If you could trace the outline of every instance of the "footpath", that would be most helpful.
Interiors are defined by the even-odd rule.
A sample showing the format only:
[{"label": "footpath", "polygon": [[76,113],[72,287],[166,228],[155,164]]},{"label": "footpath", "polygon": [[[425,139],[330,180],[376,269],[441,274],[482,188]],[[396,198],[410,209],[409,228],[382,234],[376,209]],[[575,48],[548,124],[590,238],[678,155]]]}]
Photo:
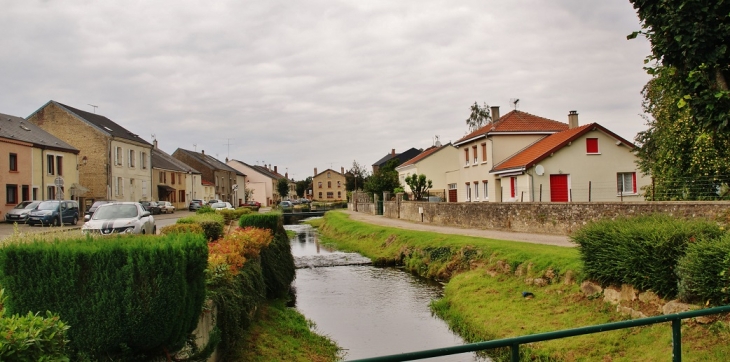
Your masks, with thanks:
[{"label": "footpath", "polygon": [[578,246],[566,236],[542,234],[537,234],[483,229],[470,229],[455,227],[436,225],[389,218],[382,216],[356,212],[349,210],[342,210],[353,220],[383,226],[411,230],[432,232],[444,234],[453,234],[501,240],[506,240],[529,243],[551,245],[565,247],[573,247]]}]

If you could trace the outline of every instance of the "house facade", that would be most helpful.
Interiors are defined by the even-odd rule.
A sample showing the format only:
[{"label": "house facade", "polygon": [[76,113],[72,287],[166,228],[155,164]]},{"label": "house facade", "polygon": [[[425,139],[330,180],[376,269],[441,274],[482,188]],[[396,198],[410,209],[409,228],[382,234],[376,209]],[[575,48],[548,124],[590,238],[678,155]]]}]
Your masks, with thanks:
[{"label": "house facade", "polygon": [[637,158],[634,152],[635,145],[598,124],[593,123],[578,127],[577,113],[573,111],[570,115],[570,128],[542,139],[498,164],[490,172],[502,180],[503,189],[502,198],[507,201],[567,202],[614,201],[643,201],[642,187],[650,185],[651,181],[650,177],[641,173],[636,164]]},{"label": "house facade", "polygon": [[327,169],[319,173],[317,171],[317,167],[314,169],[312,201],[329,202],[346,200],[346,178],[344,173],[338,172],[331,169]]},{"label": "house facade", "polygon": [[172,203],[176,209],[186,209],[191,199],[202,199],[203,192],[202,179],[202,173],[159,149],[157,140],[153,140],[153,145],[151,162],[153,171],[153,185],[152,190],[154,200],[168,201]]},{"label": "house facade", "polygon": [[444,202],[448,194],[448,189],[447,175],[449,171],[456,171],[460,168],[454,162],[458,153],[457,149],[450,143],[446,145],[438,144],[426,149],[416,156],[395,168],[399,175],[399,182],[407,193],[412,193],[411,188],[405,183],[405,178],[414,174],[423,174],[432,181],[432,187],[429,191],[435,194],[445,195]]},{"label": "house facade", "polygon": [[67,143],[80,151],[79,174],[79,190],[84,192],[78,198],[83,208],[88,207],[96,200],[133,201],[151,200],[151,174],[150,157],[152,145],[137,135],[104,116],[84,111],[54,101],[50,101],[28,117],[28,121]]},{"label": "house facade", "polygon": [[[239,160],[233,159],[228,161],[227,165],[241,173],[246,175],[244,184],[245,189],[253,191],[250,198],[245,201],[256,201],[260,203],[264,206],[271,206],[274,202],[274,194],[278,195],[275,185],[276,180],[273,174],[269,172],[265,167],[251,165]],[[241,192],[239,185],[239,195],[243,196],[244,192]]]},{"label": "house facade", "polygon": [[490,172],[495,166],[521,150],[543,138],[555,133],[569,129],[567,124],[533,115],[522,111],[514,110],[500,117],[499,107],[492,107],[491,111],[494,121],[468,134],[453,144],[457,148],[456,161],[459,172],[446,170],[446,174],[448,194],[447,199],[451,202],[463,202],[518,201],[522,195],[518,191],[514,197],[503,198],[505,184],[502,175]]},{"label": "house facade", "polygon": [[204,149],[200,153],[179,148],[172,154],[172,156],[200,172],[202,181],[206,181],[213,185],[215,189],[213,199],[218,199],[235,204],[235,196],[233,188],[237,181],[237,171],[224,163],[209,155],[205,154]]}]

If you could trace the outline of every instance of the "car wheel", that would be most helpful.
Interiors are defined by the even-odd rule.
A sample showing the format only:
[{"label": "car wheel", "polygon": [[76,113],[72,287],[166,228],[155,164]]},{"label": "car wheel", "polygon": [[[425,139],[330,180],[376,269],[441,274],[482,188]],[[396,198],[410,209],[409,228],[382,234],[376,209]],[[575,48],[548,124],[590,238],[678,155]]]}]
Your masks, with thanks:
[{"label": "car wheel", "polygon": [[143,227],[141,234],[144,234],[142,235],[146,234],[146,231]]},{"label": "car wheel", "polygon": [[157,233],[156,229],[156,225],[154,226],[153,227],[153,234],[156,235]]},{"label": "car wheel", "polygon": [[72,225],[77,225],[78,221],[78,217],[76,216],[75,215],[72,221]]},{"label": "car wheel", "polygon": [[61,226],[62,222],[61,224],[60,215],[58,218],[54,219],[53,224],[53,226]]}]

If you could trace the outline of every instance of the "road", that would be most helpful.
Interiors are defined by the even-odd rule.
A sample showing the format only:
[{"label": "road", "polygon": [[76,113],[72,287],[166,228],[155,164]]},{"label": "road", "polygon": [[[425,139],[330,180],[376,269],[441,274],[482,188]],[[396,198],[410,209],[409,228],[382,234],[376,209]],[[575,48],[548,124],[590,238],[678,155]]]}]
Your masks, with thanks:
[{"label": "road", "polygon": [[[171,214],[164,214],[154,215],[156,228],[157,227],[158,232],[163,227],[169,225],[174,224],[179,218],[194,214],[195,213],[185,210],[177,211]],[[83,224],[83,221],[79,221],[77,225],[69,225],[61,227],[43,226],[32,226],[24,224],[18,224],[17,227],[19,232],[32,234],[33,233],[47,232],[53,229],[69,230],[76,229],[80,229]],[[0,225],[0,241],[13,234],[15,225],[3,222]]]}]

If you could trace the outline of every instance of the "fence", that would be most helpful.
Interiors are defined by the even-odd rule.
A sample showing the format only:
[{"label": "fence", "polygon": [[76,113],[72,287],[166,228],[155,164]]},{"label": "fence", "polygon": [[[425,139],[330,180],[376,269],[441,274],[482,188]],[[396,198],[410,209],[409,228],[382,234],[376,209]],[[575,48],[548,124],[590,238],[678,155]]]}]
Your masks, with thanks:
[{"label": "fence", "polygon": [[[422,196],[420,201],[435,202],[446,202],[447,198],[446,197],[446,190],[437,190],[433,191],[429,190],[426,194]],[[404,193],[404,197],[403,200],[408,201],[415,201],[413,193]]]}]

